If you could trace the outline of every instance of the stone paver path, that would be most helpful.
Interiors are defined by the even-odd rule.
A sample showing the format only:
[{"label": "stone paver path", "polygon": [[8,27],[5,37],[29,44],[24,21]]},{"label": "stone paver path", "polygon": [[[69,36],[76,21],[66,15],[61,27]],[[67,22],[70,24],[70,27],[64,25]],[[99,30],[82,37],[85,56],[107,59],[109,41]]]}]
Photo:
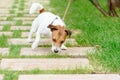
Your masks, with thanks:
[{"label": "stone paver path", "polygon": [[0,30],[4,29],[3,28],[3,26],[0,26]]},{"label": "stone paver path", "polygon": [[20,71],[23,70],[32,70],[38,68],[36,69],[45,70],[66,70],[70,69],[68,70],[73,70],[80,67],[89,67],[89,60],[86,58],[61,58],[57,59],[53,58],[49,59],[48,57],[48,59],[44,58],[40,59],[36,59],[30,58],[32,59],[2,59],[0,67],[1,69],[16,70]]},{"label": "stone paver path", "polygon": [[[27,40],[28,35],[31,27],[32,21],[40,14],[37,12],[34,14],[29,14],[29,9],[32,3],[34,2],[38,2],[42,3],[46,10],[51,11],[54,9],[50,7],[50,0],[0,0],[0,36],[4,35],[9,39],[0,39],[0,40],[4,40],[2,41],[0,43],[5,43],[0,45],[0,80],[10,80],[8,79],[10,76],[11,80],[120,80],[120,75],[118,74],[77,74],[77,72],[78,68],[81,71],[85,69],[86,70],[91,70],[89,72],[95,71],[89,60],[87,56],[87,53],[95,50],[95,48],[90,46],[86,47],[79,47],[79,46],[74,37],[79,33],[79,34],[83,31],[77,30],[73,33],[72,37],[67,39],[66,42],[67,47],[68,45],[68,50],[63,50],[58,53],[52,53],[51,50],[51,39],[43,35],[41,36],[43,36],[40,41],[39,46],[39,47],[34,50],[31,49],[31,44],[33,43],[28,43]],[[55,70],[62,71],[60,74],[53,74]],[[46,71],[50,73],[48,74],[41,74],[41,71]],[[70,71],[69,74],[64,74],[64,71],[68,71],[66,70]],[[38,69],[41,70],[38,74],[36,73]],[[35,38],[35,35],[33,35],[33,42]],[[20,72],[17,76],[16,71]],[[18,79],[15,78],[18,76]],[[76,74],[72,74],[72,73],[76,73]],[[15,71],[14,75],[14,72],[11,71]],[[83,73],[87,73],[87,71],[86,72]],[[11,74],[8,73],[10,72]]]},{"label": "stone paver path", "polygon": [[0,37],[1,35],[12,36],[12,32],[0,32]]},{"label": "stone paver path", "polygon": [[0,74],[0,80],[3,80],[3,76],[4,75]]},{"label": "stone paver path", "polygon": [[9,48],[0,48],[0,55],[8,55],[9,53]]},{"label": "stone paver path", "polygon": [[[68,47],[68,49],[66,50],[60,50],[62,51],[57,54],[60,55],[65,55],[79,57],[85,57],[87,52],[88,52],[94,48],[90,47]],[[20,55],[31,56],[36,55],[40,55],[38,56],[42,55],[46,55],[53,54],[51,52],[51,48],[38,48],[34,50],[33,50],[30,48],[22,48],[21,51]]]},{"label": "stone paver path", "polygon": [[116,74],[104,74],[106,75],[102,74],[91,74],[93,75],[89,74],[70,74],[66,75],[65,73],[65,75],[61,74],[57,74],[53,75],[54,74],[50,74],[46,75],[20,75],[18,80],[35,80],[33,79],[38,80],[57,80],[55,79],[60,80],[120,80],[120,76]]}]

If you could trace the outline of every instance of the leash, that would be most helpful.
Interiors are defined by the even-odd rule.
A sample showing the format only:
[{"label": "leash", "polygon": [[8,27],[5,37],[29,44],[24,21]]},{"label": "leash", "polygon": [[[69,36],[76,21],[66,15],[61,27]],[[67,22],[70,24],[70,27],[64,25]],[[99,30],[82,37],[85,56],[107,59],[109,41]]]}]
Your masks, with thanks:
[{"label": "leash", "polygon": [[[66,8],[66,9],[63,16],[62,20],[64,20],[68,11],[72,0],[69,0],[67,5]],[[57,19],[59,19],[57,17],[49,24],[53,24],[53,22]]]},{"label": "leash", "polygon": [[63,16],[62,20],[64,20],[68,11],[72,0],[69,0],[67,5],[66,8],[66,9]]}]

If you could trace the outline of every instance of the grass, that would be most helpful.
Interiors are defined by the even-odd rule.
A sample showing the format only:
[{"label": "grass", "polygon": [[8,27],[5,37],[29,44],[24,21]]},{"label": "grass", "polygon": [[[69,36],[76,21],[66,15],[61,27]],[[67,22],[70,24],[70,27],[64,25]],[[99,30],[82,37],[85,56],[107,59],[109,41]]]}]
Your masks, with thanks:
[{"label": "grass", "polygon": [[[88,55],[88,56],[91,61],[91,62],[94,66],[98,66],[102,65],[102,70],[106,70],[110,72],[120,72],[120,37],[119,38],[120,34],[120,18],[106,17],[101,14],[88,0],[73,0],[71,4],[70,8],[65,19],[66,25],[67,23],[67,28],[77,30],[75,29],[79,29],[83,32],[78,35],[75,36],[76,40],[80,46],[93,46],[97,45],[101,46],[102,52],[100,52],[96,51],[96,54],[94,54]],[[51,4],[50,6],[54,7],[54,8],[53,12],[61,16],[62,18],[65,8],[65,7],[67,4],[67,0],[51,0]],[[107,10],[106,5],[106,1],[100,1],[100,3],[106,11]],[[59,5],[56,4],[59,3]]]},{"label": "grass", "polygon": [[19,30],[14,30],[13,33],[12,37],[14,38],[18,38],[21,37],[21,32],[23,31]]},{"label": "grass", "polygon": [[16,17],[23,17],[24,14],[22,13],[18,13]]},{"label": "grass", "polygon": [[4,80],[17,80],[18,78],[18,72],[6,72],[5,75]]},{"label": "grass", "polygon": [[10,57],[14,57],[19,56],[20,51],[21,47],[22,46],[16,45],[10,45],[10,51],[8,52],[10,52],[8,56]]},{"label": "grass", "polygon": [[5,26],[4,24],[2,31],[9,31],[11,26],[10,24],[6,24]]},{"label": "grass", "polygon": [[7,19],[7,21],[12,21],[13,20],[13,16],[8,16]]},{"label": "grass", "polygon": [[15,10],[10,10],[9,12],[10,14],[14,14],[15,12]]},{"label": "grass", "polygon": [[3,35],[1,36],[0,37],[0,47],[7,47],[8,45],[7,40],[7,36]]},{"label": "grass", "polygon": [[17,5],[14,4],[12,7],[13,9],[18,7],[17,6]]},{"label": "grass", "polygon": [[23,21],[21,20],[17,20],[16,23],[17,26],[21,26]]}]

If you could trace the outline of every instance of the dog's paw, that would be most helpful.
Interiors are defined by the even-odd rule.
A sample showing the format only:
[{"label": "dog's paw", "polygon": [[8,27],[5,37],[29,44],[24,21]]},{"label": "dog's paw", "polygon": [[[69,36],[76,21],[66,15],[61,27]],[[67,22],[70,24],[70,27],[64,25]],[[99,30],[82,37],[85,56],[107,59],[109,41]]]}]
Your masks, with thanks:
[{"label": "dog's paw", "polygon": [[28,43],[32,43],[34,41],[30,39],[27,40]]},{"label": "dog's paw", "polygon": [[67,47],[63,45],[61,46],[61,50],[67,50]]},{"label": "dog's paw", "polygon": [[34,42],[32,45],[32,46],[33,51],[36,47],[37,49],[38,44]]}]

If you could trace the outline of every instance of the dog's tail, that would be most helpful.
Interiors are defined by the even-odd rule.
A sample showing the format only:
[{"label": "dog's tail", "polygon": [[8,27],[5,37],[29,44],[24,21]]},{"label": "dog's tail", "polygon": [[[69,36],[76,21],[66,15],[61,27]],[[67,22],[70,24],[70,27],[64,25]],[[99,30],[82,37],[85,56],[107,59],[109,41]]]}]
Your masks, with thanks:
[{"label": "dog's tail", "polygon": [[37,3],[33,3],[30,8],[29,13],[30,14],[36,13],[35,12],[35,11],[39,11],[40,13],[44,11],[44,8],[41,4]]}]

